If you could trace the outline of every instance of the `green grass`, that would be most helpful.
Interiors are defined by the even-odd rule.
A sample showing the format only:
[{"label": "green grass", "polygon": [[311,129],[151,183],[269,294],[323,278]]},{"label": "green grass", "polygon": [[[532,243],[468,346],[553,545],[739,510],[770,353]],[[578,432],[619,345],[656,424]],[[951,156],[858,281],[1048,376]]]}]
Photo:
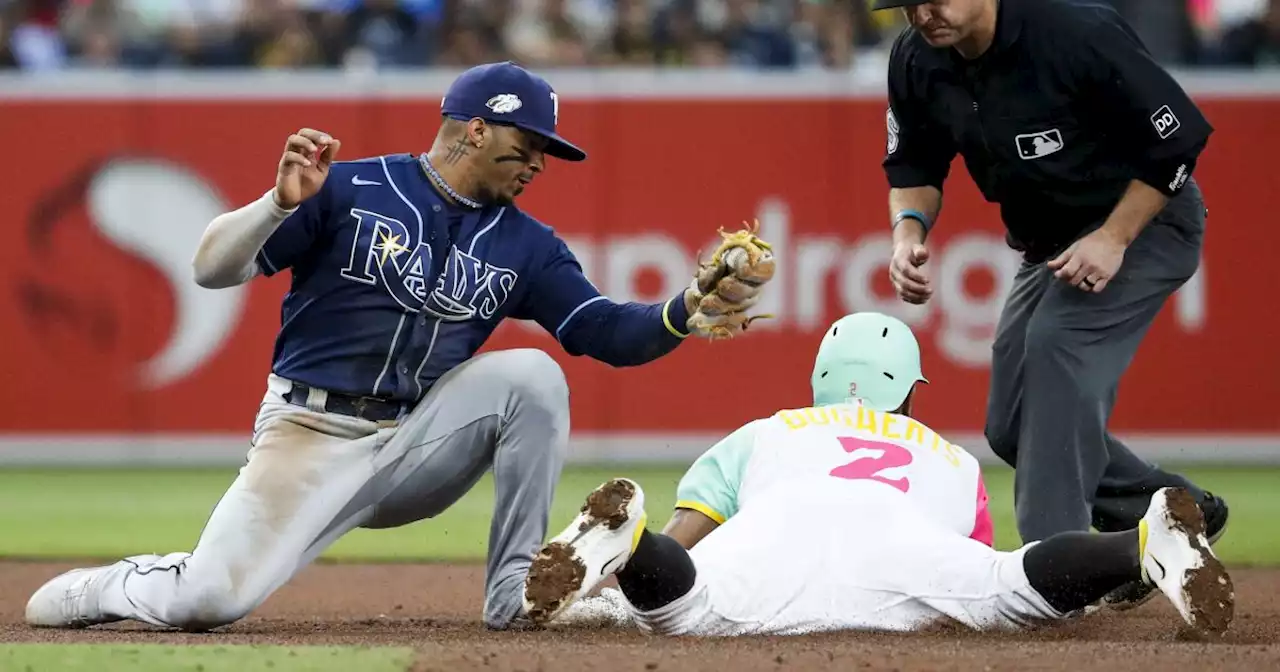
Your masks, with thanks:
[{"label": "green grass", "polygon": [[[114,557],[151,552],[161,553],[192,548],[212,508],[235,477],[235,470],[128,470],[90,469],[0,469],[0,557]],[[484,558],[493,503],[493,480],[487,474],[470,493],[438,517],[399,528],[384,530],[354,530],[327,551],[326,559],[389,561],[466,561]],[[666,522],[662,513],[671,509],[680,472],[666,467],[567,469],[558,487],[551,519],[553,528],[570,522],[585,495],[604,480],[621,474],[636,478],[645,486],[650,516]]]},{"label": "green grass", "polygon": [[198,645],[193,646],[68,644],[22,644],[18,645],[0,645],[0,669],[18,672],[149,672],[162,670],[166,672],[255,672],[307,669],[315,672],[359,670],[363,672],[404,672],[412,662],[413,650],[406,648],[229,646]]},{"label": "green grass", "polygon": [[[236,474],[233,470],[0,469],[0,556],[40,557],[111,558],[140,553],[188,550],[193,546],[209,512]],[[326,551],[325,559],[352,561],[471,561],[483,559],[492,511],[493,483],[487,476],[465,497],[439,517],[392,530],[356,530]],[[1232,507],[1231,529],[1217,548],[1224,560],[1239,564],[1280,565],[1280,487],[1280,468],[1251,467],[1189,468],[1181,471],[1196,482],[1226,497]],[[636,478],[645,486],[651,527],[659,528],[666,522],[681,473],[680,467],[609,467],[569,467],[560,483],[551,520],[553,532],[572,518],[584,495],[602,481],[617,474]],[[1001,467],[987,470],[987,485],[992,498],[998,548],[1013,548],[1018,542],[1012,514],[1012,472]]]}]

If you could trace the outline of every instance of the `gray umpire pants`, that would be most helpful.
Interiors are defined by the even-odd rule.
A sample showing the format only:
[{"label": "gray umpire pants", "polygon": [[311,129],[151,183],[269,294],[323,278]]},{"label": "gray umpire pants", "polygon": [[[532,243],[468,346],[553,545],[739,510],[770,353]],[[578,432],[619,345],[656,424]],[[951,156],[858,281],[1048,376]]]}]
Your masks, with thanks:
[{"label": "gray umpire pants", "polygon": [[1025,544],[1065,531],[1112,531],[1134,528],[1148,507],[1152,493],[1161,487],[1182,486],[1201,498],[1204,492],[1182,477],[1164,471],[1138,457],[1106,429],[1121,379],[1164,302],[1193,275],[1198,267],[1206,217],[1202,194],[1193,179],[1144,229],[1126,251],[1119,272],[1101,293],[1089,293],[1055,278],[1045,263],[1022,263],[995,332],[985,435],[994,453],[1015,469],[1015,503],[1017,528]]}]

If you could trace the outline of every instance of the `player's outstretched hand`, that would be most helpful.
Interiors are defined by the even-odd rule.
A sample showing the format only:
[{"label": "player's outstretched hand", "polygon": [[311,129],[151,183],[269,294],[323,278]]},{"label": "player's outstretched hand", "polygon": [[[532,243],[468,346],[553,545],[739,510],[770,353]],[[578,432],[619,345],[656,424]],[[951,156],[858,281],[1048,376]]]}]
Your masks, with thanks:
[{"label": "player's outstretched hand", "polygon": [[292,209],[318,192],[329,174],[329,170],[340,149],[340,141],[324,132],[304,127],[288,138],[279,163],[274,196],[277,204],[286,209]]},{"label": "player's outstretched hand", "polygon": [[923,304],[929,300],[933,291],[928,277],[922,268],[929,258],[928,249],[921,243],[904,241],[895,245],[890,264],[890,277],[896,292],[902,300],[914,304]]},{"label": "player's outstretched hand", "polygon": [[727,233],[721,228],[719,232],[723,239],[709,260],[702,262],[683,298],[690,316],[686,326],[690,333],[714,339],[730,338],[747,329],[751,322],[771,315],[748,315],[746,311],[757,303],[763,286],[772,279],[777,267],[771,245],[757,236],[758,226],[757,222],[733,233]]}]

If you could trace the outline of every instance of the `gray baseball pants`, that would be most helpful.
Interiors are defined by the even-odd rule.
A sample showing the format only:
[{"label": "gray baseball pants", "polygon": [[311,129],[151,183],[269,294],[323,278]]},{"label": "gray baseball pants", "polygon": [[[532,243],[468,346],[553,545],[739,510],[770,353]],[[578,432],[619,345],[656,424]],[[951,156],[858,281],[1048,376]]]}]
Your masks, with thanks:
[{"label": "gray baseball pants", "polygon": [[389,528],[436,516],[461,498],[492,467],[496,499],[489,537],[483,613],[486,626],[505,629],[522,612],[524,580],[533,555],[544,541],[553,494],[566,456],[569,420],[567,383],[559,366],[544,352],[529,349],[491,352],[474,357],[443,376],[410,414],[397,423],[381,423],[323,411],[323,399],[309,399],[307,409],[282,400],[291,383],[273,375],[261,406],[247,463],[214,509],[193,551],[131,558],[135,566],[111,578],[103,589],[100,604],[108,616],[191,630],[203,630],[237,621],[252,611],[339,538],[355,528]]},{"label": "gray baseball pants", "polygon": [[1202,194],[1192,179],[1150,223],[1128,247],[1119,271],[1101,293],[1086,292],[1055,278],[1045,263],[1022,263],[996,329],[985,435],[994,453],[1015,469],[1015,510],[1018,530],[1024,542],[1038,541],[1064,531],[1113,531],[1135,527],[1147,508],[1155,489],[1180,485],[1201,498],[1204,492],[1179,475],[1165,472],[1137,456],[1106,429],[1121,379],[1164,302],[1195,273],[1198,268],[1206,216]]}]

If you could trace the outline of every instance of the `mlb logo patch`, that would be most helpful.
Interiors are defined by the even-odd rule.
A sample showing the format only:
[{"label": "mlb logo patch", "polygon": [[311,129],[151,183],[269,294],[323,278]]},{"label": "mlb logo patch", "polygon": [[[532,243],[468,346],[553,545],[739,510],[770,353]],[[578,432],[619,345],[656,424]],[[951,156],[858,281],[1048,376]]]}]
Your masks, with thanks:
[{"label": "mlb logo patch", "polygon": [[1179,129],[1180,123],[1176,116],[1174,115],[1168,105],[1160,107],[1152,116],[1151,120],[1161,139],[1166,139]]},{"label": "mlb logo patch", "polygon": [[1041,132],[1017,135],[1015,140],[1020,158],[1024,160],[1030,160],[1042,158],[1060,151],[1064,146],[1060,131],[1056,128]]}]

